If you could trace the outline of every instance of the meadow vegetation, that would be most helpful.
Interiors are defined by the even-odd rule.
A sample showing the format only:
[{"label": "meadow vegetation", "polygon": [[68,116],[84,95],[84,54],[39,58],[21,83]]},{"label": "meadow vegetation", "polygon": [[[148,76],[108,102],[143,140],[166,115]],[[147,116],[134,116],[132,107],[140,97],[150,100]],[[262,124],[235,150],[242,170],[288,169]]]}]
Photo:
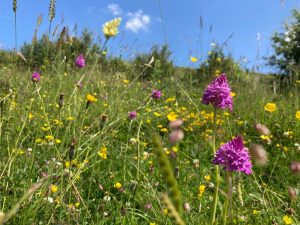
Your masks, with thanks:
[{"label": "meadow vegetation", "polygon": [[[167,46],[154,46],[150,52],[137,55],[135,59],[130,61],[109,55],[107,44],[118,34],[119,17],[103,25],[103,43],[94,43],[91,32],[85,31],[78,37],[70,37],[67,27],[51,31],[51,23],[55,14],[55,1],[51,0],[49,14],[49,33],[20,47],[21,51],[0,51],[0,154],[2,161],[0,165],[0,224],[146,224],[150,225],[171,224],[300,224],[298,195],[300,167],[300,107],[299,103],[300,79],[294,69],[292,79],[283,87],[276,76],[246,71],[216,43],[212,47],[204,63],[192,56],[190,60],[199,65],[197,69],[177,67],[170,60],[170,51]],[[219,149],[230,154],[249,154],[249,159],[245,158],[227,164],[227,153],[216,153]],[[39,17],[37,24],[37,30],[41,22]],[[226,160],[221,162],[223,156]]]}]

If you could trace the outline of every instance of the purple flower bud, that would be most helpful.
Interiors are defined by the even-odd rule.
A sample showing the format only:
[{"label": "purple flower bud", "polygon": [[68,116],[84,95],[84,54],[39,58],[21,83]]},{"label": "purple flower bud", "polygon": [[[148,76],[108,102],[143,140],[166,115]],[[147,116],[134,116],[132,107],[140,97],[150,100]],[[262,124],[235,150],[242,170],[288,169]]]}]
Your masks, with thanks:
[{"label": "purple flower bud", "polygon": [[268,160],[267,152],[266,151],[262,145],[256,144],[251,144],[249,150],[250,156],[251,154],[251,158],[255,163],[255,164],[259,166],[263,166],[267,164]]},{"label": "purple flower bud", "polygon": [[76,58],[75,63],[75,65],[80,68],[86,67],[85,66],[85,60],[82,54],[81,54]]},{"label": "purple flower bud", "polygon": [[296,200],[297,198],[297,197],[299,190],[295,188],[291,187],[289,187],[288,190],[289,197],[291,200],[292,201]]},{"label": "purple flower bud", "polygon": [[132,112],[128,112],[128,119],[131,120],[135,119],[137,116],[137,112],[135,111],[130,111]]},{"label": "purple flower bud", "polygon": [[169,128],[172,129],[176,129],[183,125],[183,121],[179,119],[178,119],[174,121],[171,121],[169,124]]},{"label": "purple flower bud", "polygon": [[184,136],[184,132],[180,129],[175,129],[177,130],[174,130],[170,133],[169,138],[169,142],[172,144],[174,144],[182,140]]},{"label": "purple flower bud", "polygon": [[31,77],[33,82],[37,82],[40,81],[41,77],[39,73],[35,71],[32,75]]},{"label": "purple flower bud", "polygon": [[256,129],[259,134],[268,136],[269,134],[270,136],[270,131],[267,127],[267,126],[264,125],[259,123],[256,123],[255,126]]},{"label": "purple flower bud", "polygon": [[299,175],[300,173],[300,163],[296,161],[293,161],[290,166],[290,169],[294,175]]},{"label": "purple flower bud", "polygon": [[158,100],[156,99],[160,99],[162,94],[160,90],[153,90],[151,96],[152,98]]},{"label": "purple flower bud", "polygon": [[184,203],[183,208],[184,206],[184,210],[187,212],[190,212],[191,211],[191,207],[189,203],[185,202],[187,203]]}]

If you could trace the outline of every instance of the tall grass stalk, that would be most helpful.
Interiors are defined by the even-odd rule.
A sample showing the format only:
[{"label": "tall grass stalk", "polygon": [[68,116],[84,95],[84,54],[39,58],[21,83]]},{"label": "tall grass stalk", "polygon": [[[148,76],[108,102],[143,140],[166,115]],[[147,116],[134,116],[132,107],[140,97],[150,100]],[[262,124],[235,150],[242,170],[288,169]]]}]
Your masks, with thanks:
[{"label": "tall grass stalk", "polygon": [[18,48],[17,43],[17,0],[13,0],[13,5],[14,19],[14,23],[15,39],[15,51],[16,53]]}]

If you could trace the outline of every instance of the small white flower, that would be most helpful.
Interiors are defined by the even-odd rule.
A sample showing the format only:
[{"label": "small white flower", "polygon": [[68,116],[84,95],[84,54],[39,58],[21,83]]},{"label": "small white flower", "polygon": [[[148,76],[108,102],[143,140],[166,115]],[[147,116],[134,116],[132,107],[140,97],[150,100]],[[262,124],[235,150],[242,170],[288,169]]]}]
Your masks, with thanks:
[{"label": "small white flower", "polygon": [[110,202],[111,198],[109,195],[107,195],[103,197],[103,200],[108,202],[109,200]]},{"label": "small white flower", "polygon": [[54,202],[53,198],[49,196],[48,198],[47,196],[47,201],[52,204]]}]

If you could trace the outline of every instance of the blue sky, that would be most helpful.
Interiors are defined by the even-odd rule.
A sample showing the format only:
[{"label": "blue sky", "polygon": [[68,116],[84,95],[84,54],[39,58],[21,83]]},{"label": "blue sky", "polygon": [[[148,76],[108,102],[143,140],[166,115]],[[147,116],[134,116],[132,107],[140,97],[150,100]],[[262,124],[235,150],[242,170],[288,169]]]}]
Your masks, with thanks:
[{"label": "blue sky", "polygon": [[[292,8],[300,8],[300,0],[190,0],[186,1],[180,0],[88,0],[57,0],[56,11],[53,28],[62,21],[62,14],[64,18],[64,24],[73,27],[77,22],[79,31],[86,27],[98,35],[102,35],[102,24],[107,21],[116,17],[122,17],[122,22],[120,28],[120,34],[108,44],[110,54],[117,55],[121,54],[125,57],[132,57],[136,52],[147,51],[154,43],[161,44],[167,41],[173,53],[172,58],[176,65],[191,66],[190,56],[194,56],[204,60],[211,47],[212,42],[222,43],[234,32],[233,36],[229,41],[225,51],[232,54],[238,60],[244,58],[247,65],[264,64],[258,60],[258,46],[260,46],[259,58],[272,54],[270,38],[275,31],[280,31],[285,23],[290,17]],[[31,42],[38,16],[43,13],[43,22],[39,34],[48,30],[48,0],[18,0],[18,40],[19,46],[26,41]],[[14,47],[14,18],[11,1],[2,1],[0,9],[0,42],[1,48],[10,49]],[[203,30],[200,29],[200,15],[203,22]],[[212,32],[209,31],[212,26]],[[258,32],[260,37],[258,41]]]}]

